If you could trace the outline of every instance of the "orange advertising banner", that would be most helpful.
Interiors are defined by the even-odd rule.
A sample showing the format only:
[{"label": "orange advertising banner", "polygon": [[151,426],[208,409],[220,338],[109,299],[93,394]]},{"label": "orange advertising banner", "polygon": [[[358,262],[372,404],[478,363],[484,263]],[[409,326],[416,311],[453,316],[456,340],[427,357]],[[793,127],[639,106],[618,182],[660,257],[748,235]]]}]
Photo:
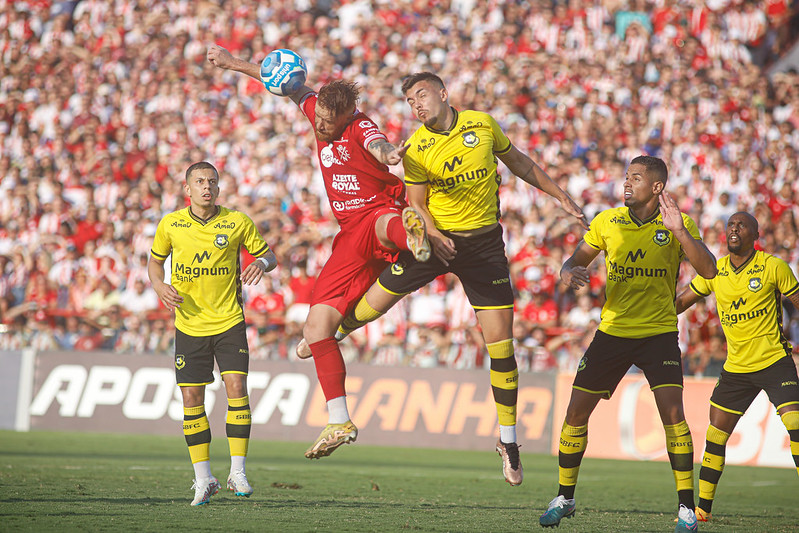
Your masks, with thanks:
[{"label": "orange advertising banner", "polygon": [[[659,417],[653,395],[643,375],[628,375],[621,382],[610,400],[601,400],[589,421],[587,457],[635,460],[668,460],[665,448],[664,429]],[[762,391],[739,422],[727,445],[726,464],[794,467],[788,433],[766,395]],[[684,403],[686,418],[693,437],[695,463],[701,463],[708,421],[709,400],[717,379],[686,378],[684,386]],[[561,374],[557,379],[553,431],[550,452],[557,456],[560,427],[564,418],[570,395],[573,375]]]}]

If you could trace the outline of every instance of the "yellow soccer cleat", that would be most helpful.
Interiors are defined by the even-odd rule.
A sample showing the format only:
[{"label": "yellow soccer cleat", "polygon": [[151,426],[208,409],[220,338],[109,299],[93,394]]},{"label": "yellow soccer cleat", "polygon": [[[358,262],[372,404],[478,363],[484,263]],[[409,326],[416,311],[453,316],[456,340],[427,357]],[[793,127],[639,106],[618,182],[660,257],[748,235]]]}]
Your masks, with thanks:
[{"label": "yellow soccer cleat", "polygon": [[411,207],[405,207],[402,212],[402,220],[407,236],[407,244],[413,254],[415,259],[419,262],[425,262],[429,260],[431,251],[430,245],[427,238],[425,222],[417,210]]},{"label": "yellow soccer cleat", "polygon": [[350,443],[356,440],[358,433],[357,427],[350,421],[342,424],[329,424],[324,428],[319,436],[309,449],[305,453],[305,457],[311,459],[316,459],[328,456],[339,447],[344,444]]}]

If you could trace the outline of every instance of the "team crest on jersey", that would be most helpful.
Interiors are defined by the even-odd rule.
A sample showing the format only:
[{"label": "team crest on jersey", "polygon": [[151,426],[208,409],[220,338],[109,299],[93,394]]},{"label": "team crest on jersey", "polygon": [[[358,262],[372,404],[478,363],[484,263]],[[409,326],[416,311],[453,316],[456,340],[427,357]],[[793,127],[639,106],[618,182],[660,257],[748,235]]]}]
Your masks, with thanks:
[{"label": "team crest on jersey", "polygon": [[654,242],[660,246],[664,246],[670,243],[671,238],[670,236],[670,232],[666,230],[659,229],[655,231],[653,239]]},{"label": "team crest on jersey", "polygon": [[175,358],[175,367],[179,370],[185,367],[185,356],[183,355],[176,355]]},{"label": "team crest on jersey", "polygon": [[753,278],[750,278],[748,286],[748,289],[753,292],[757,292],[762,289],[763,285],[762,284],[761,278],[757,277]]},{"label": "team crest on jersey", "polygon": [[587,359],[584,355],[580,360],[578,364],[577,372],[578,372],[582,370],[586,367],[587,363]]},{"label": "team crest on jersey", "polygon": [[463,139],[463,143],[465,147],[473,148],[479,144],[479,139],[477,135],[472,131],[468,131],[462,134]]},{"label": "team crest on jersey", "polygon": [[229,239],[227,234],[217,234],[214,240],[214,244],[217,248],[222,249],[226,248],[229,243]]},{"label": "team crest on jersey", "polygon": [[391,271],[392,275],[399,276],[401,276],[404,272],[404,266],[399,263],[395,263],[391,265]]}]

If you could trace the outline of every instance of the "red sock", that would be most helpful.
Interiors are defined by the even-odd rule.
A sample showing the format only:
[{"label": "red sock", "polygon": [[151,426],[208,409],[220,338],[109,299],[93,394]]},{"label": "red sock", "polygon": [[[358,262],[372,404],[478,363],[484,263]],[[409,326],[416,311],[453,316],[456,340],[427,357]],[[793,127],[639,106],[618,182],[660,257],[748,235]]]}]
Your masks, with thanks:
[{"label": "red sock", "polygon": [[313,356],[319,381],[327,401],[339,397],[346,395],[345,386],[346,370],[344,360],[338,345],[333,336],[308,345]]},{"label": "red sock", "polygon": [[392,241],[398,249],[408,251],[410,250],[407,243],[407,235],[402,221],[402,217],[398,216],[390,217],[386,228],[388,239]]}]

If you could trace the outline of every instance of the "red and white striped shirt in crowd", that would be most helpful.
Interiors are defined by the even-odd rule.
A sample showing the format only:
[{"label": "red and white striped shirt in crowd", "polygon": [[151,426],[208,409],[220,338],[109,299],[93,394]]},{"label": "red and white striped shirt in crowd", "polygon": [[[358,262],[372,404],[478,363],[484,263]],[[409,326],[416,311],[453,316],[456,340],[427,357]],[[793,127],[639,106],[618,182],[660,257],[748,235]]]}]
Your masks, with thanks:
[{"label": "red and white striped shirt in crowd", "polygon": [[729,37],[755,46],[759,45],[767,29],[768,25],[765,14],[761,9],[757,8],[751,4],[747,3],[743,11],[731,10],[724,17]]}]

